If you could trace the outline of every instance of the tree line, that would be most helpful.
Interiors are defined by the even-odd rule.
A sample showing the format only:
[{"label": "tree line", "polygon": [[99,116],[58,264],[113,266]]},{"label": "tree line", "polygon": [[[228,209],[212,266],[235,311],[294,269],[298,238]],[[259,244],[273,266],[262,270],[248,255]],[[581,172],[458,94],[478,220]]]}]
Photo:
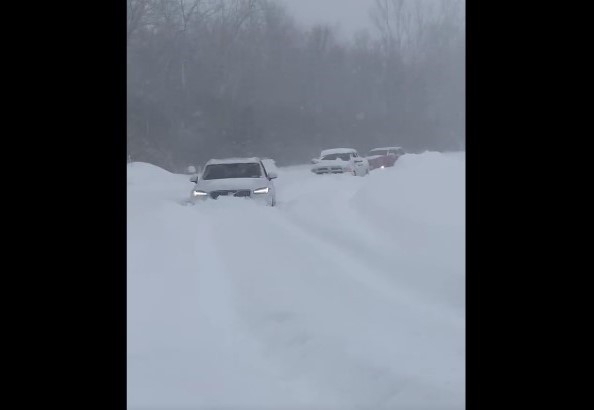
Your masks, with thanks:
[{"label": "tree line", "polygon": [[173,171],[179,171],[189,164],[199,164],[211,158],[237,156],[257,156],[274,158],[279,164],[305,163],[322,149],[334,147],[353,147],[364,152],[376,146],[399,145],[409,151],[461,149],[464,145],[465,77],[465,48],[464,3],[459,0],[376,0],[369,12],[374,30],[358,32],[347,41],[340,38],[335,27],[321,24],[309,27],[299,25],[282,5],[272,0],[127,0],[127,142],[128,154],[133,160],[149,162]]}]

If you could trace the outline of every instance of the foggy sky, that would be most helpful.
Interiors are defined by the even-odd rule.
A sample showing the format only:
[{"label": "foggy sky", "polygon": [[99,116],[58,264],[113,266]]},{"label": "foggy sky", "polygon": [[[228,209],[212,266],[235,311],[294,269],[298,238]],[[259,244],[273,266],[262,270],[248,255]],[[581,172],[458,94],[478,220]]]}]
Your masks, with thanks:
[{"label": "foggy sky", "polygon": [[[128,154],[136,161],[152,163],[174,172],[213,157],[262,156],[273,158],[281,165],[303,164],[323,149],[346,145],[364,152],[373,147],[400,145],[409,152],[459,149],[464,146],[465,126],[465,45],[463,13],[464,0],[405,0],[404,14],[395,13],[392,6],[388,11],[389,22],[409,16],[422,17],[400,41],[386,41],[385,20],[371,20],[370,13],[377,0],[267,0],[283,6],[285,10],[268,7],[247,7],[252,2],[231,0],[198,1],[200,19],[191,20],[187,31],[184,26],[184,10],[180,3],[171,1],[166,8],[158,7],[162,3],[133,0],[128,5],[151,4],[148,8],[128,8],[134,19],[128,19],[127,76],[127,112]],[[369,35],[352,41],[359,30],[369,30]],[[311,30],[314,24],[330,25],[330,30]],[[236,6],[210,8],[214,4]]]},{"label": "foggy sky", "polygon": [[307,25],[319,23],[325,23],[339,27],[340,35],[345,38],[350,39],[356,31],[366,29],[372,32],[373,28],[369,15],[369,11],[373,4],[374,0],[276,0],[286,5],[288,10],[294,15],[297,22]]}]

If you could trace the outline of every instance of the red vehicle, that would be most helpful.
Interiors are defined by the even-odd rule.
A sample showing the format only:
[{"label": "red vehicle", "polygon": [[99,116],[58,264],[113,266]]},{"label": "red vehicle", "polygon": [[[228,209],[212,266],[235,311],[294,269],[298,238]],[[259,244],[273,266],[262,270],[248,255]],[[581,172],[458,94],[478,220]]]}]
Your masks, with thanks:
[{"label": "red vehicle", "polygon": [[376,148],[371,150],[366,157],[368,161],[371,170],[379,168],[392,167],[399,157],[404,154],[404,150],[400,147],[385,147],[381,148]]}]

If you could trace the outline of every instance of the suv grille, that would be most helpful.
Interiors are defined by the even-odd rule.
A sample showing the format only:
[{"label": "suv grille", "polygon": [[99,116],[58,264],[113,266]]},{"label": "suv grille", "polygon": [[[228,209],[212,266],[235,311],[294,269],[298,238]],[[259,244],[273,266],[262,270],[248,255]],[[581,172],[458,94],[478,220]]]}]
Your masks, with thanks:
[{"label": "suv grille", "polygon": [[251,195],[251,191],[249,190],[216,190],[218,191],[214,191],[210,192],[210,194],[211,198],[216,199],[220,196],[246,197],[252,196]]}]

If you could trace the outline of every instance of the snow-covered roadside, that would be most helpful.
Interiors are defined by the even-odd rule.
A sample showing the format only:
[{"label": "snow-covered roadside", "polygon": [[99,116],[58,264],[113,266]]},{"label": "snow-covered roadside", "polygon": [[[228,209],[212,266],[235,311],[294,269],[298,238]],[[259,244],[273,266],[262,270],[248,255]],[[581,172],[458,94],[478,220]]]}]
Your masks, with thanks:
[{"label": "snow-covered roadside", "polygon": [[364,179],[340,175],[314,176],[307,166],[278,169],[278,208],[266,208],[244,201],[221,201],[194,206],[179,205],[192,189],[187,176],[171,174],[148,164],[134,163],[129,166],[128,209],[128,407],[156,407],[307,408],[359,406],[401,408],[464,408],[464,154],[427,154],[403,156],[393,168],[374,171]]}]

